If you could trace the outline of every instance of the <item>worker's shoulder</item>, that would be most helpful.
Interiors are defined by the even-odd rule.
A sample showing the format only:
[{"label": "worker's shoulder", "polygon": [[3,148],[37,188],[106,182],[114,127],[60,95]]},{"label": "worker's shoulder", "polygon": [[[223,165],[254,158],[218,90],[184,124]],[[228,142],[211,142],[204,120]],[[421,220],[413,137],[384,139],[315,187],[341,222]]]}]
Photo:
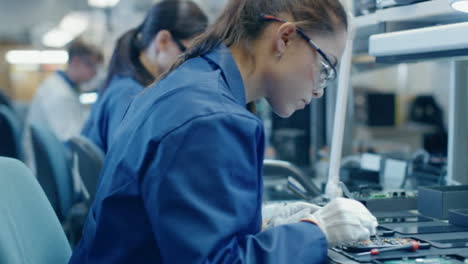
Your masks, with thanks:
[{"label": "worker's shoulder", "polygon": [[220,139],[227,140],[227,134],[237,138],[242,138],[247,139],[244,141],[256,141],[263,133],[263,126],[261,121],[252,114],[248,113],[232,112],[214,112],[203,115],[194,115],[190,118],[178,120],[163,128],[160,132],[160,139],[171,138],[172,141],[175,138],[185,138],[189,135],[203,135],[204,140],[218,140]]},{"label": "worker's shoulder", "polygon": [[61,76],[60,77],[58,73],[53,73],[48,77],[41,82],[38,88],[38,92],[41,91],[45,91],[49,92],[53,91],[55,93],[59,93],[68,92],[69,88],[68,89],[69,86]]},{"label": "worker's shoulder", "polygon": [[41,83],[37,89],[36,94],[33,100],[37,100],[47,102],[55,102],[53,101],[62,102],[66,102],[68,103],[78,101],[78,97],[76,93],[70,85],[63,80],[63,78],[56,73],[54,73],[47,78]]},{"label": "worker's shoulder", "polygon": [[171,73],[165,78],[155,85],[159,91],[163,92],[165,91],[177,93],[178,92],[190,92],[197,93],[201,91],[208,96],[220,92],[219,88],[224,84],[222,77],[222,72],[219,68],[212,65],[206,60],[200,57],[199,57],[188,60]]},{"label": "worker's shoulder", "polygon": [[110,91],[116,92],[119,91],[129,91],[127,90],[134,91],[139,91],[143,89],[143,86],[137,82],[137,81],[130,77],[117,75],[113,77],[105,91],[105,92]]},{"label": "worker's shoulder", "polygon": [[225,129],[241,130],[247,133],[256,134],[263,131],[263,125],[260,119],[242,107],[234,104],[230,105],[222,104],[218,102],[212,102],[206,101],[198,105],[192,102],[176,106],[172,108],[164,108],[164,111],[155,111],[145,122],[145,126],[149,126],[153,131],[157,131],[158,136],[164,137],[172,132],[189,131],[195,128],[211,128],[220,132],[227,130]]},{"label": "worker's shoulder", "polygon": [[233,129],[241,127],[246,131],[260,131],[263,125],[260,119],[256,116],[248,111],[245,107],[235,103],[229,99],[219,99],[211,100],[211,95],[203,95],[190,92],[186,93],[175,101],[170,98],[179,98],[176,93],[160,103],[154,105],[153,110],[145,121],[144,125],[149,127],[158,134],[163,137],[167,134],[176,131],[180,131],[186,129],[190,130],[194,127],[201,126],[201,127],[212,126],[212,124],[217,124],[226,128]]},{"label": "worker's shoulder", "polygon": [[[151,107],[150,112],[159,117],[162,111],[166,115],[172,114],[176,116],[182,115],[183,116],[188,115],[191,119],[195,116],[203,116],[221,112],[235,114],[245,114],[247,111],[235,96],[233,89],[245,89],[242,87],[229,87],[224,80],[222,71],[210,66],[205,60],[198,58],[189,61],[185,63],[165,78],[142,93],[141,96],[146,97],[156,107]],[[243,97],[241,101],[246,101]]]},{"label": "worker's shoulder", "polygon": [[105,105],[110,105],[118,107],[119,106],[125,107],[138,93],[144,90],[143,86],[131,78],[129,77],[114,77],[106,89],[102,93],[100,100]]},{"label": "worker's shoulder", "polygon": [[[196,58],[188,61],[159,82],[147,88],[134,99],[125,118],[129,126],[137,127],[146,131],[152,131],[153,140],[179,128],[183,128],[204,120],[225,119],[224,123],[243,124],[248,127],[253,126],[257,128],[261,126],[261,121],[246,109],[245,104],[236,99],[233,93],[224,80],[221,71],[202,58]],[[235,87],[240,90],[244,87]]]}]

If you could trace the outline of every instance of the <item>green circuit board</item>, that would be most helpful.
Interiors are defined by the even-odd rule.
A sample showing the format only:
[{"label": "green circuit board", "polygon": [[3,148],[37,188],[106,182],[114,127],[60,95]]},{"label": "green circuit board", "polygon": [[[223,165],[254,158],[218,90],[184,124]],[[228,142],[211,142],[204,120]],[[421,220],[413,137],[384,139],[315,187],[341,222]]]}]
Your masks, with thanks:
[{"label": "green circuit board", "polygon": [[360,199],[380,199],[401,198],[410,198],[417,197],[417,192],[415,191],[395,190],[397,191],[390,191],[374,192],[362,194],[356,192],[352,193],[355,198]]}]

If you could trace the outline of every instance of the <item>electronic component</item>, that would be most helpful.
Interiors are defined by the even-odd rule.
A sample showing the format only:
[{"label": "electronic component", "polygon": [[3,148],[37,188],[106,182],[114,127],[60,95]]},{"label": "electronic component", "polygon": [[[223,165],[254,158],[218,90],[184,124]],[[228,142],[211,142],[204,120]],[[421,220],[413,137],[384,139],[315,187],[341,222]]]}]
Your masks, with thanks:
[{"label": "electronic component", "polygon": [[390,237],[394,236],[396,232],[391,230],[385,230],[381,231],[381,236],[384,237]]},{"label": "electronic component", "polygon": [[370,251],[366,252],[359,253],[356,255],[361,256],[370,255],[375,256],[385,252],[401,251],[399,250],[406,251],[416,251],[420,249],[429,249],[431,245],[428,243],[422,243],[412,240],[411,242],[403,245],[401,245],[386,247],[378,249],[378,248],[371,249]]},{"label": "electronic component", "polygon": [[408,217],[423,216],[418,213],[414,211],[402,210],[404,211],[389,211],[385,212],[385,211],[381,212],[377,212],[374,214],[376,217],[385,218],[383,217],[398,218],[406,218]]},{"label": "electronic component", "polygon": [[422,257],[407,259],[409,258],[400,259],[384,260],[380,261],[378,260],[374,260],[373,263],[378,264],[462,264],[466,263],[465,258],[458,256],[454,255],[450,255],[448,256],[438,256]]},{"label": "electronic component", "polygon": [[353,196],[357,199],[374,199],[376,200],[381,199],[402,198],[416,198],[417,196],[417,192],[413,191],[397,190],[393,190],[391,191],[372,192],[366,193],[353,193]]},{"label": "electronic component", "polygon": [[377,192],[363,193],[353,193],[354,197],[365,205],[371,212],[392,211],[413,210],[417,208],[417,193],[412,191],[396,190],[392,191]]},{"label": "electronic component", "polygon": [[420,234],[444,233],[459,232],[463,232],[468,231],[468,228],[464,227],[461,227],[447,224],[447,225],[428,226],[424,226],[414,225],[390,227],[385,225],[381,225],[381,227],[387,229],[392,230],[398,233],[407,235]]},{"label": "electronic component", "polygon": [[433,221],[432,219],[427,217],[422,216],[418,216],[414,215],[416,216],[397,217],[377,217],[378,222],[379,224],[392,223],[405,223],[424,222],[428,222]]},{"label": "electronic component", "polygon": [[343,250],[352,253],[360,252],[364,252],[369,251],[373,249],[379,249],[398,246],[405,245],[410,243],[415,240],[411,238],[381,238],[380,240],[375,237],[373,237],[369,240],[345,244],[339,247]]}]

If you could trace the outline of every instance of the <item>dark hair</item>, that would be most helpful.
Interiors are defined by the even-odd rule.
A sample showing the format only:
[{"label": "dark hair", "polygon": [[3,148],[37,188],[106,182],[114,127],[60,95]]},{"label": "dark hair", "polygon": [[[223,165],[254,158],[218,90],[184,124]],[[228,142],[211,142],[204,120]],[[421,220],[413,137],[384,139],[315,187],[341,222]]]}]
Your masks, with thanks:
[{"label": "dark hair", "polygon": [[168,30],[175,40],[182,40],[189,39],[203,32],[207,26],[208,22],[208,18],[198,6],[193,1],[171,0],[165,0],[153,6],[146,16],[143,22],[137,27],[127,32],[118,39],[111,59],[107,76],[103,89],[109,85],[114,75],[118,75],[131,77],[143,85],[146,86],[152,83],[155,79],[142,64],[139,59],[140,53],[147,48],[152,42],[155,36],[162,30]]},{"label": "dark hair", "polygon": [[246,52],[251,53],[251,48],[252,44],[262,33],[268,22],[261,21],[260,16],[264,14],[281,17],[283,15],[290,15],[296,24],[306,31],[315,33],[328,34],[335,32],[340,29],[347,29],[348,25],[347,16],[343,7],[338,0],[230,0],[228,5],[216,21],[201,35],[196,39],[194,45],[178,59],[171,69],[160,77],[162,79],[187,60],[203,55],[209,52],[218,45],[222,43],[229,47],[235,45],[240,45]]},{"label": "dark hair", "polygon": [[103,60],[103,56],[100,50],[95,46],[88,43],[86,43],[82,40],[81,39],[77,39],[73,41],[68,45],[67,50],[69,56],[69,60],[70,60],[75,57],[89,56],[94,57],[99,61],[97,62],[102,62]]}]

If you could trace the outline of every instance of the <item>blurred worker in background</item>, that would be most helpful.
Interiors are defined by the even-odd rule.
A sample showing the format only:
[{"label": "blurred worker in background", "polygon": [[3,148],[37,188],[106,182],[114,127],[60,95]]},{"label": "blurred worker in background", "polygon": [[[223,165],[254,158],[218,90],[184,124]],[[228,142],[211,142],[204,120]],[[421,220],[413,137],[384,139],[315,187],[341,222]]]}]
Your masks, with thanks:
[{"label": "blurred worker in background", "polygon": [[152,83],[174,63],[179,55],[191,45],[192,39],[204,31],[208,23],[208,18],[198,6],[191,1],[165,0],[153,6],[140,26],[129,31],[119,38],[112,56],[105,84],[100,92],[100,97],[97,103],[93,106],[91,114],[82,132],[83,135],[89,138],[105,152],[107,152],[113,134],[117,128],[129,104],[136,94]]},{"label": "blurred worker in background", "polygon": [[160,81],[135,97],[122,120],[109,149],[101,176],[99,189],[86,223],[82,239],[74,252],[70,263],[323,263],[327,258],[327,247],[341,243],[367,239],[376,232],[377,221],[361,203],[340,197],[323,207],[293,203],[269,214],[268,219],[262,217],[264,135],[262,121],[246,109],[246,104],[265,97],[277,114],[285,118],[309,104],[312,99],[321,97],[328,82],[336,77],[336,66],[344,50],[347,28],[346,13],[338,0],[231,0],[222,14],[207,31],[197,38],[193,46],[182,55],[169,72],[163,75]]},{"label": "blurred worker in background", "polygon": [[80,40],[76,40],[70,44],[68,51],[69,59],[67,67],[65,71],[58,71],[53,74],[40,85],[32,101],[27,119],[27,125],[35,123],[48,126],[60,140],[65,141],[74,136],[79,135],[86,117],[86,110],[79,100],[79,86],[96,76],[99,65],[103,62],[103,57],[101,53],[97,48],[85,43]]},{"label": "blurred worker in background", "polygon": [[103,55],[99,49],[78,39],[69,44],[67,51],[69,57],[67,66],[65,71],[58,70],[40,84],[31,103],[26,120],[25,132],[23,136],[23,144],[25,152],[26,163],[34,170],[35,166],[30,131],[29,127],[33,124],[37,124],[42,127],[49,128],[58,139],[64,142],[73,137],[79,135],[87,116],[87,111],[84,105],[81,104],[79,99],[80,91],[80,85],[91,80],[97,73],[99,67],[103,61]]}]

